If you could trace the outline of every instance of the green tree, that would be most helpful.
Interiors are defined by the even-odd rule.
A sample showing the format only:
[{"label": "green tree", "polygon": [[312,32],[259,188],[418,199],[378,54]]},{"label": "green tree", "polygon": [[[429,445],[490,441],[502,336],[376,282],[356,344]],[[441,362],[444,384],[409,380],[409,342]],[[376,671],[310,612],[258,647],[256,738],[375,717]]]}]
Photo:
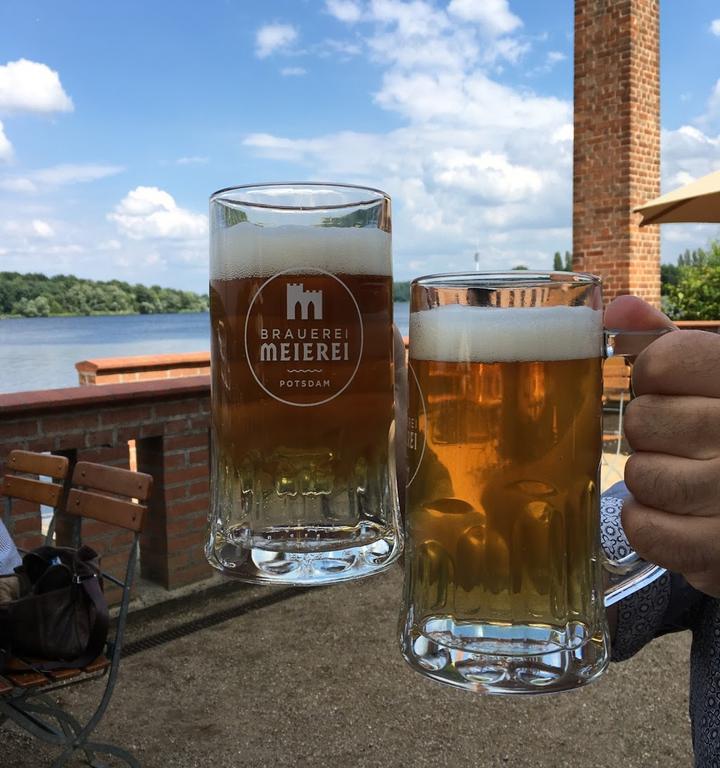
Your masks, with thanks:
[{"label": "green tree", "polygon": [[709,252],[699,249],[690,253],[686,253],[678,258],[677,279],[674,283],[669,282],[664,284],[664,305],[672,319],[715,320],[720,318],[720,241],[711,243]]},{"label": "green tree", "polygon": [[670,264],[661,264],[661,292],[665,294],[665,287],[668,285],[676,285],[679,278],[680,267],[678,265]]},{"label": "green tree", "polygon": [[202,312],[208,310],[208,296],[157,286],[130,285],[125,282],[115,280],[102,282],[81,279],[70,275],[58,275],[50,278],[39,273],[23,274],[12,272],[0,272],[0,315],[42,316],[66,314],[99,314],[177,312]]},{"label": "green tree", "polygon": [[559,251],[556,251],[554,255],[553,264],[553,271],[563,271],[563,262],[562,257]]}]

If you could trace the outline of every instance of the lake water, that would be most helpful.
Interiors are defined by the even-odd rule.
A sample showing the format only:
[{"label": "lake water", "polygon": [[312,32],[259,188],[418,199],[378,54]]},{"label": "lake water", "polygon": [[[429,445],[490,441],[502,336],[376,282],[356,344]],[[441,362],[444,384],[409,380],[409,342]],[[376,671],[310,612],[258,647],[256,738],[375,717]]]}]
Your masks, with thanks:
[{"label": "lake water", "polygon": [[[75,386],[79,383],[75,363],[86,359],[139,355],[185,353],[209,350],[209,317],[207,313],[187,314],[1,319],[0,324],[0,393]],[[409,303],[396,303],[394,307],[395,321],[404,336],[408,333]]]}]

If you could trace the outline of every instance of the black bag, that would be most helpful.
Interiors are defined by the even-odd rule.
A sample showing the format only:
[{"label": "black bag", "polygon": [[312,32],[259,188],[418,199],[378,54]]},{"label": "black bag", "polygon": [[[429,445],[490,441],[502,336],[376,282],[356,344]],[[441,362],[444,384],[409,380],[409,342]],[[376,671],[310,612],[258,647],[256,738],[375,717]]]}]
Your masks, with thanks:
[{"label": "black bag", "polygon": [[42,672],[60,668],[85,666],[103,652],[108,630],[109,618],[108,606],[103,593],[98,554],[87,545],[77,549],[43,546],[24,555],[22,565],[15,569],[20,582],[20,599],[0,605],[0,672],[10,655],[26,659],[44,659],[40,663],[33,661],[32,666]]}]

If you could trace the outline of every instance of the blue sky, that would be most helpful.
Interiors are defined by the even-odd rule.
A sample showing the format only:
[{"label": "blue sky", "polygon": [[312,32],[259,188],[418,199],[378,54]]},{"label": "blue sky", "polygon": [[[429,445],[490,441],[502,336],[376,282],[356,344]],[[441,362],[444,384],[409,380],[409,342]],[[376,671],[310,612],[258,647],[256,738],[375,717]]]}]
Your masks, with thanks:
[{"label": "blue sky", "polygon": [[[152,283],[203,291],[207,281],[207,197],[217,188],[252,182],[313,179],[359,182],[383,188],[393,196],[395,277],[403,280],[424,272],[470,268],[477,248],[484,268],[549,267],[553,251],[571,248],[572,1],[568,0],[223,0],[129,0],[114,4],[87,0],[1,0],[0,5],[0,268]],[[662,3],[663,190],[720,168],[720,5],[714,0]],[[718,227],[681,226],[663,229],[663,259],[671,262],[684,247],[703,246]]]}]

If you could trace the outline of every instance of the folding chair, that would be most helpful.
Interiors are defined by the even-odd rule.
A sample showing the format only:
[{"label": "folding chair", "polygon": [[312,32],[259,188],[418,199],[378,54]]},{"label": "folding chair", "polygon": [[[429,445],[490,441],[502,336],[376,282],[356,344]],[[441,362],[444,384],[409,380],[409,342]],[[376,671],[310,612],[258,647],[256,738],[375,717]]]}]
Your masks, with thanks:
[{"label": "folding chair", "polygon": [[[95,753],[113,755],[134,768],[140,768],[139,763],[125,750],[117,746],[91,741],[91,734],[101,719],[111,699],[118,673],[130,595],[146,508],[145,504],[151,492],[152,478],[147,474],[85,462],[78,462],[75,466],[64,507],[56,510],[76,522],[74,539],[77,544],[81,537],[83,520],[90,520],[130,532],[132,536],[127,548],[124,580],[119,579],[103,570],[103,579],[122,588],[120,608],[114,629],[110,633],[105,653],[83,668],[54,669],[50,672],[40,672],[35,668],[42,659],[12,659],[0,680],[0,722],[8,718],[40,740],[63,747],[61,753],[52,764],[52,768],[58,768],[68,762],[76,751],[82,751],[88,764],[100,768],[103,764],[96,761]],[[104,691],[94,712],[83,725],[49,695],[61,688],[103,676],[107,677]],[[29,498],[22,492],[30,487],[37,501],[37,479],[20,483],[12,476],[9,482],[6,476],[1,487],[8,498]],[[10,454],[8,466],[27,472],[49,475],[46,465],[32,464],[28,454],[16,451]]]},{"label": "folding chair", "polygon": [[[63,500],[69,467],[69,460],[63,456],[14,450],[7,457],[4,477],[0,486],[0,492],[5,498],[5,522],[11,534],[14,534],[12,512],[13,499],[51,507],[53,511],[53,520],[57,509]],[[45,476],[50,481],[38,479]],[[52,529],[48,533],[48,539],[52,534]]]}]

